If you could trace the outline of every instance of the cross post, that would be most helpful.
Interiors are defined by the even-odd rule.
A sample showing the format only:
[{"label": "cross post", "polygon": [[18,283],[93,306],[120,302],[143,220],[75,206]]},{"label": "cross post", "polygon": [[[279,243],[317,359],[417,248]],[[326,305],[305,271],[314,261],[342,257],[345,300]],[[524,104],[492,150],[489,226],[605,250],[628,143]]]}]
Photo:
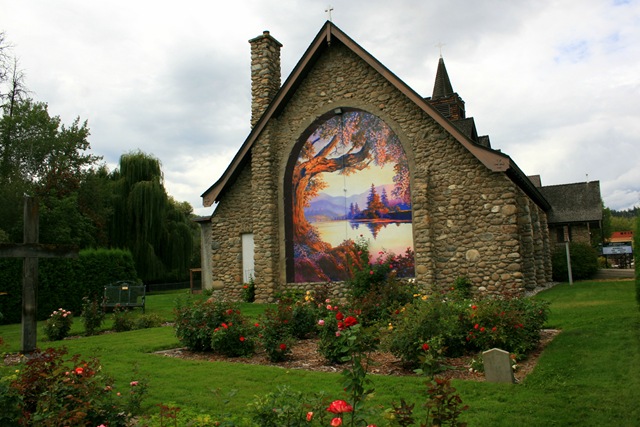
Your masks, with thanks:
[{"label": "cross post", "polygon": [[29,354],[37,349],[37,298],[38,276],[38,258],[77,258],[78,254],[77,249],[69,246],[43,245],[39,244],[39,208],[38,201],[32,197],[24,195],[24,219],[23,244],[0,244],[0,257],[12,257],[23,258],[22,318],[22,333],[21,350],[22,354]]}]

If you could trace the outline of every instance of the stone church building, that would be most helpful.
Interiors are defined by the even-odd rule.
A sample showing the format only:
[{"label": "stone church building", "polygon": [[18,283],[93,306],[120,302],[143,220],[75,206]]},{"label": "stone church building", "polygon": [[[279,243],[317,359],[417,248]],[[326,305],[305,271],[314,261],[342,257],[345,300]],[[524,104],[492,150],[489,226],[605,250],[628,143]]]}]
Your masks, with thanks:
[{"label": "stone church building", "polygon": [[466,116],[464,101],[454,90],[441,57],[431,98],[418,94],[331,22],[326,22],[283,85],[280,80],[280,43],[266,31],[251,41],[252,130],[221,178],[202,194],[204,206],[216,206],[212,217],[200,219],[203,236],[203,287],[214,289],[214,295],[240,300],[243,284],[252,278],[256,285],[256,301],[273,302],[275,293],[289,289],[312,289],[316,284],[330,282],[336,297],[343,294],[342,281],[358,238],[372,245],[372,253],[404,262],[405,275],[424,289],[448,288],[459,276],[470,279],[475,292],[518,294],[551,282],[551,251],[556,238],[550,239],[548,220],[551,207],[538,185],[531,181],[508,155],[491,147],[488,136],[479,136],[473,119]]}]

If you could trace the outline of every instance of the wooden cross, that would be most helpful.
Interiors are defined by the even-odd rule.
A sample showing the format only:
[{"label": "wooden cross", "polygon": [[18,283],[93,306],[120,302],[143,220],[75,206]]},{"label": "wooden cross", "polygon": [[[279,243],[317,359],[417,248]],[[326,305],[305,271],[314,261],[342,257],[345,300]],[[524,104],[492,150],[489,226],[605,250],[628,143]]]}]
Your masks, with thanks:
[{"label": "wooden cross", "polygon": [[22,354],[28,354],[36,350],[37,332],[37,296],[38,274],[38,258],[77,258],[78,254],[77,248],[47,244],[39,244],[39,207],[36,199],[25,195],[24,200],[24,244],[0,244],[0,257],[12,257],[23,258],[23,281],[22,304],[22,337],[21,350]]},{"label": "wooden cross", "polygon": [[328,12],[328,17],[330,22],[332,22],[332,12],[334,9],[330,4],[325,11],[327,14]]}]

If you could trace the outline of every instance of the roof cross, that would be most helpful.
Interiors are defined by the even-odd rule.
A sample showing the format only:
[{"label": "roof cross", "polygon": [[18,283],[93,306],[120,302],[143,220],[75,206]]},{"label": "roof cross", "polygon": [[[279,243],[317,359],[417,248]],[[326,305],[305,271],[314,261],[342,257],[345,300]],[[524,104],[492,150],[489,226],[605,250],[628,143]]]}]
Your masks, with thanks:
[{"label": "roof cross", "polygon": [[440,42],[434,46],[439,48],[440,59],[441,57],[442,59],[442,47],[443,47],[447,44],[445,44],[441,42]]},{"label": "roof cross", "polygon": [[331,13],[334,9],[330,4],[325,11],[327,14],[328,12],[329,21],[332,22],[332,13]]}]

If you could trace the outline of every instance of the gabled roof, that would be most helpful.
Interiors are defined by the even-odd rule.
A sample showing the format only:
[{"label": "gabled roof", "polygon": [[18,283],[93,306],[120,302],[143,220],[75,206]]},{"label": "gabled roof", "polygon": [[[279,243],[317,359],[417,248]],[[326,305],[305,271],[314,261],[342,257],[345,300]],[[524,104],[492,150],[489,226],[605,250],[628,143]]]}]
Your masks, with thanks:
[{"label": "gabled roof", "polygon": [[315,64],[319,57],[335,43],[340,43],[349,48],[352,52],[382,75],[389,83],[406,96],[439,124],[472,154],[488,168],[495,172],[504,172],[544,209],[550,208],[544,198],[517,166],[510,157],[498,151],[476,144],[471,140],[450,121],[437,112],[426,100],[407,85],[375,58],[332,23],[328,20],[321,29],[261,117],[251,131],[249,135],[221,177],[208,189],[202,194],[204,207],[207,207],[220,200],[225,191],[235,180],[245,163],[249,161],[251,148],[271,118],[276,117],[284,108],[299,86]]},{"label": "gabled roof", "polygon": [[540,191],[552,207],[548,214],[548,224],[557,224],[577,222],[594,222],[602,220],[602,211],[603,207],[601,197],[599,181],[586,182],[540,187]]}]

